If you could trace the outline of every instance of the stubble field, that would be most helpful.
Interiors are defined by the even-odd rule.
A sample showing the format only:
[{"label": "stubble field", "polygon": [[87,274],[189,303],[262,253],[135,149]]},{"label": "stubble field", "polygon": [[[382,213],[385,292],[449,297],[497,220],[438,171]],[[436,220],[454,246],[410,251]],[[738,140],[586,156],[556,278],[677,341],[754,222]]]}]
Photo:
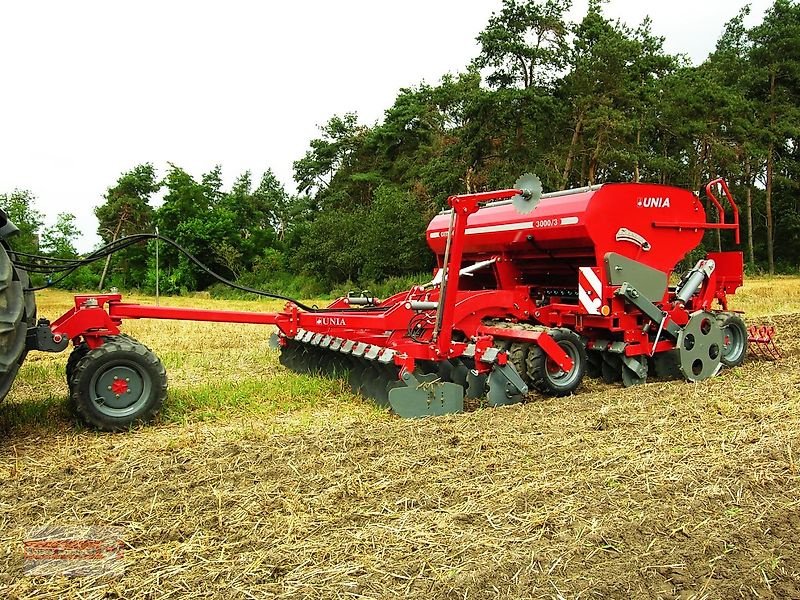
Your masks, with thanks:
[{"label": "stubble field", "polygon": [[[167,366],[171,391],[158,423],[126,434],[100,434],[76,424],[65,407],[64,355],[31,354],[0,413],[0,597],[14,598],[761,598],[800,598],[800,278],[751,279],[735,298],[733,308],[747,311],[749,321],[776,324],[784,357],[777,362],[749,359],[744,366],[702,383],[656,382],[629,390],[587,379],[576,395],[565,399],[532,397],[523,405],[431,419],[401,420],[352,395],[343,382],[289,373],[268,347],[269,327],[150,321],[126,321],[124,330],[153,348]],[[124,531],[125,574],[114,578],[29,578],[23,574],[23,541],[30,528],[47,524],[115,526]],[[278,303],[176,298],[161,303],[256,310],[278,308]],[[54,318],[71,304],[67,293],[47,292],[38,296],[40,315]]]}]

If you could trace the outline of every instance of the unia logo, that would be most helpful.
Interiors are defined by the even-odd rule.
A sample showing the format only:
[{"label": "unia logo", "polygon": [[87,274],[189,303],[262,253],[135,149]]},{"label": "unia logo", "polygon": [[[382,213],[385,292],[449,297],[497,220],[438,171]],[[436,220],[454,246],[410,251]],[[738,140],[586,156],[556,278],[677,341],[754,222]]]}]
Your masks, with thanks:
[{"label": "unia logo", "polygon": [[637,200],[637,206],[647,208],[670,208],[670,201],[669,197],[664,198],[660,197],[644,197]]},{"label": "unia logo", "polygon": [[330,326],[346,326],[345,318],[340,317],[317,317],[316,322],[317,325]]}]

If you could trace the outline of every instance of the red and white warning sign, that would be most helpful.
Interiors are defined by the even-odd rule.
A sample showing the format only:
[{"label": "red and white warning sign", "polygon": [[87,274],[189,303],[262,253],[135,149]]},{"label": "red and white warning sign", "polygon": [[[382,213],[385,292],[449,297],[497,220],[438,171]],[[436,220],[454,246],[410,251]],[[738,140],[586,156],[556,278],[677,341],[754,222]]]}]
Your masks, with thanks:
[{"label": "red and white warning sign", "polygon": [[579,283],[578,292],[579,303],[586,313],[594,315],[601,315],[600,308],[602,304],[602,284],[596,270],[591,267],[580,267],[578,282]]}]

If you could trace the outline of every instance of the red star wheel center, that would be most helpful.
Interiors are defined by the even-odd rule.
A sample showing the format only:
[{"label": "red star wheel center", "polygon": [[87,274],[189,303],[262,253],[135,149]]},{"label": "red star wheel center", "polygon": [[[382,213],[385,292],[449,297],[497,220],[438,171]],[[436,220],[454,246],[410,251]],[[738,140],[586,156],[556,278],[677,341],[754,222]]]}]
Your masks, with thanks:
[{"label": "red star wheel center", "polygon": [[127,381],[123,379],[115,378],[111,386],[112,392],[119,395],[123,394],[127,392],[129,387]]}]

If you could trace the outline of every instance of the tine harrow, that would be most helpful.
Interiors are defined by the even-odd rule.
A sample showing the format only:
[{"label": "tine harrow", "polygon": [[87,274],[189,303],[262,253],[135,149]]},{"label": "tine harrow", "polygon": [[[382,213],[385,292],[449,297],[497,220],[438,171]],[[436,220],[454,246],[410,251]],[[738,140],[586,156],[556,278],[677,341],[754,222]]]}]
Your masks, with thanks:
[{"label": "tine harrow", "polygon": [[775,329],[773,326],[761,325],[753,325],[748,327],[748,347],[755,356],[772,360],[777,360],[781,358],[781,354],[775,343]]}]

